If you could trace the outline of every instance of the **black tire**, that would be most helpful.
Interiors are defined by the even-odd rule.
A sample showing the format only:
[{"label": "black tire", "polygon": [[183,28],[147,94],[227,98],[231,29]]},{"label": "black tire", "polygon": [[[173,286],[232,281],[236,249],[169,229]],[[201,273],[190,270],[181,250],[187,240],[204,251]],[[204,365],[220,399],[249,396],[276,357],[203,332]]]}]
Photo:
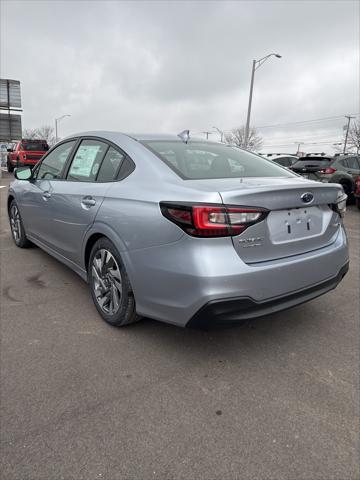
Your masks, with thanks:
[{"label": "black tire", "polygon": [[345,193],[348,197],[347,200],[347,204],[352,204],[354,201],[353,188],[351,184],[351,183],[345,181],[343,182],[339,182],[342,186]]},{"label": "black tire", "polygon": [[20,248],[28,248],[32,243],[27,239],[25,231],[19,210],[16,201],[12,200],[10,204],[8,214],[9,212],[9,218],[12,237],[16,246]]},{"label": "black tire", "polygon": [[105,237],[98,240],[94,245],[91,251],[88,266],[88,281],[92,297],[95,305],[102,318],[112,326],[121,327],[138,321],[141,317],[136,314],[134,294],[121,257],[113,243]]},{"label": "black tire", "polygon": [[10,174],[11,173],[14,171],[14,168],[9,159],[7,162],[7,170]]},{"label": "black tire", "polygon": [[359,210],[360,210],[360,197],[356,197],[356,205]]}]

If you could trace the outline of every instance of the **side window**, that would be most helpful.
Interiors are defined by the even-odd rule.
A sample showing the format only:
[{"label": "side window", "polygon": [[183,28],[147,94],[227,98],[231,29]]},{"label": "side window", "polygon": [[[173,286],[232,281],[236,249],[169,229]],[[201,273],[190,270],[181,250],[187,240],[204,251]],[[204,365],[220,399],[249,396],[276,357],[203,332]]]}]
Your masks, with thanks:
[{"label": "side window", "polygon": [[103,158],[108,147],[108,145],[98,140],[83,140],[77,150],[71,164],[67,177],[68,180],[89,182],[94,181],[98,172]]},{"label": "side window", "polygon": [[348,167],[349,168],[354,169],[356,170],[360,168],[358,163],[358,159],[355,157],[351,157],[347,159]]},{"label": "side window", "polygon": [[58,178],[61,174],[64,166],[77,140],[73,140],[62,144],[57,147],[44,158],[39,167],[37,173],[37,179],[54,179]]},{"label": "side window", "polygon": [[132,160],[129,159],[129,157],[125,157],[125,158],[121,165],[119,172],[117,176],[117,180],[121,180],[125,178],[131,174],[134,170],[135,169],[135,165]]},{"label": "side window", "polygon": [[341,165],[346,168],[349,168],[348,161],[348,159],[344,159],[340,161],[339,160],[340,165]]},{"label": "side window", "polygon": [[124,159],[124,155],[118,151],[111,147],[110,147],[106,154],[104,159],[101,165],[97,178],[97,182],[108,182],[114,180],[121,164]]},{"label": "side window", "polygon": [[290,160],[286,157],[278,159],[277,163],[285,167],[288,167],[290,164]]}]

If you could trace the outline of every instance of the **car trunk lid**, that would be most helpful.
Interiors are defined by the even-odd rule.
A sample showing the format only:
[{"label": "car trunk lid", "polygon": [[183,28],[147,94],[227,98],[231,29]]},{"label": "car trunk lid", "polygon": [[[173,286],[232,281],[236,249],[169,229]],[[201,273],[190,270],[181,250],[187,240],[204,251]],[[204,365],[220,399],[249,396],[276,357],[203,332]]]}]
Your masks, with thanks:
[{"label": "car trunk lid", "polygon": [[239,188],[223,188],[219,192],[225,205],[260,208],[268,210],[268,214],[264,220],[248,227],[244,232],[232,238],[234,248],[245,263],[254,263],[268,261],[301,254],[321,248],[332,243],[336,238],[340,224],[338,216],[330,206],[336,203],[341,187],[335,184],[324,184],[306,181],[299,182],[296,178],[275,184],[273,179],[246,179],[239,181]]}]

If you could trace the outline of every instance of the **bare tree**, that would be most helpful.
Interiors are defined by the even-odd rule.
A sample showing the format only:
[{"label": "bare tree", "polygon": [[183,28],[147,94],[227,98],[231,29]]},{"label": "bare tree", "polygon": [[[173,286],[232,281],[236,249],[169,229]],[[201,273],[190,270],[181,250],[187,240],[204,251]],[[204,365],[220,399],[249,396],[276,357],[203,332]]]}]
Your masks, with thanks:
[{"label": "bare tree", "polygon": [[[360,148],[360,123],[359,121],[355,122],[355,121],[350,125],[347,143],[347,150],[352,151],[350,152],[354,151],[359,154]],[[344,142],[345,140],[345,135],[346,133],[344,131]]]},{"label": "bare tree", "polygon": [[39,139],[46,140],[49,146],[51,146],[55,144],[55,138],[54,129],[51,125],[45,125],[40,127],[31,129],[24,129],[23,132],[23,138],[32,139]]},{"label": "bare tree", "polygon": [[[225,139],[227,143],[231,143],[243,148],[245,147],[245,126],[243,126],[232,129],[231,132],[225,134]],[[262,138],[258,134],[256,128],[250,128],[249,133],[247,144],[247,149],[253,151],[257,151],[261,149],[263,142]]]}]

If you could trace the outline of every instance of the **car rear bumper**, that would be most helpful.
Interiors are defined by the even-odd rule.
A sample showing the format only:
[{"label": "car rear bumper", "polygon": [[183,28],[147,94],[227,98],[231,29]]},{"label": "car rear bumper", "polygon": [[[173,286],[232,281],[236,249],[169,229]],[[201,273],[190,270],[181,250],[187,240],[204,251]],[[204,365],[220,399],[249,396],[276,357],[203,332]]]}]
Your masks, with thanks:
[{"label": "car rear bumper", "polygon": [[[250,299],[264,308],[265,303],[300,292],[334,279],[349,260],[347,240],[343,227],[339,226],[338,233],[330,245],[310,252],[276,260],[249,264],[244,263],[234,249],[231,238],[200,239],[184,235],[179,241],[157,247],[133,251],[121,252],[135,296],[137,312],[141,315],[184,327],[205,306],[211,302],[238,299]],[[289,307],[311,298],[296,300],[294,296]],[[279,309],[288,307],[284,305]]]},{"label": "car rear bumper", "polygon": [[185,326],[192,328],[201,328],[206,326],[235,324],[237,322],[262,316],[281,311],[311,300],[335,288],[347,273],[349,268],[349,262],[347,262],[335,277],[307,288],[287,295],[262,302],[258,302],[250,298],[238,298],[217,300],[211,301],[199,310],[189,321]]}]

